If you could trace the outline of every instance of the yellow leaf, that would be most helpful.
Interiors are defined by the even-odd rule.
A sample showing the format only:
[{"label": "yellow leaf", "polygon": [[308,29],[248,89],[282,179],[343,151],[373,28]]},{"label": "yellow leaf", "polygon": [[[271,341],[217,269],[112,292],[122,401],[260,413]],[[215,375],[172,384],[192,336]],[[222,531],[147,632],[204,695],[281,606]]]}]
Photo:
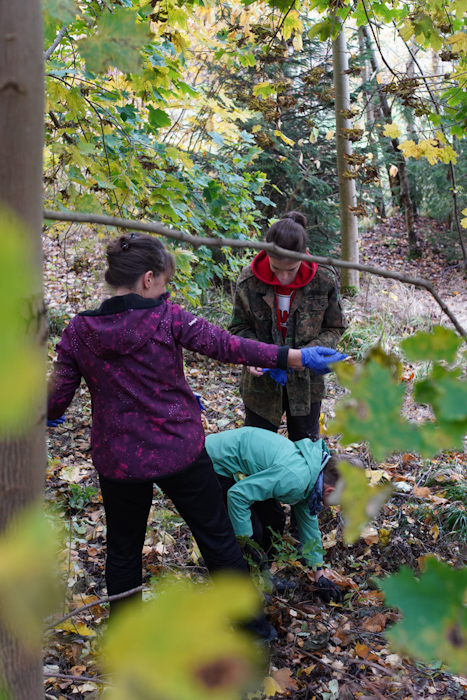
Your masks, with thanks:
[{"label": "yellow leaf", "polygon": [[386,125],[383,131],[383,134],[392,138],[398,138],[401,134],[399,127],[395,124],[391,123]]},{"label": "yellow leaf", "polygon": [[262,126],[258,124],[252,127],[252,133],[256,133],[262,129]]},{"label": "yellow leaf", "polygon": [[285,136],[282,132],[278,130],[274,130],[274,135],[281,138],[286,144],[290,146],[294,146],[295,142],[291,139]]},{"label": "yellow leaf", "polygon": [[273,672],[273,678],[278,684],[281,689],[280,692],[283,693],[289,690],[298,688],[297,681],[291,677],[292,673],[291,669],[285,667]]},{"label": "yellow leaf", "polygon": [[404,157],[408,158],[409,157],[413,157],[417,160],[421,155],[421,150],[419,146],[415,142],[411,140],[407,140],[400,144],[397,148],[403,152]]},{"label": "yellow leaf", "polygon": [[325,140],[329,141],[330,140],[334,137],[335,132],[332,130],[330,130],[325,136]]},{"label": "yellow leaf", "polygon": [[467,34],[463,32],[458,32],[451,36],[446,39],[447,43],[452,44],[452,48],[454,52],[463,53],[467,53]]},{"label": "yellow leaf", "polygon": [[267,696],[268,697],[272,697],[278,693],[282,693],[280,685],[276,682],[274,678],[269,676],[264,679],[263,684],[264,690]]},{"label": "yellow leaf", "polygon": [[384,83],[384,77],[379,73],[377,73],[376,78],[378,84],[380,84]]},{"label": "yellow leaf", "polygon": [[82,623],[74,622],[73,619],[70,619],[65,621],[59,625],[55,629],[59,630],[73,633],[78,634],[82,636],[95,636],[95,632],[84,624]]},{"label": "yellow leaf", "polygon": [[396,176],[398,172],[398,167],[394,164],[390,166],[389,173],[391,177],[395,177]]},{"label": "yellow leaf", "polygon": [[212,584],[195,585],[188,581],[159,581],[157,585],[157,597],[142,605],[129,605],[115,620],[110,633],[106,636],[102,653],[102,662],[109,669],[115,685],[107,691],[108,700],[136,700],[135,688],[139,697],[159,697],[167,700],[234,700],[245,691],[260,668],[261,654],[251,641],[247,633],[231,626],[252,617],[259,611],[259,597],[250,579],[239,575],[217,575]]}]

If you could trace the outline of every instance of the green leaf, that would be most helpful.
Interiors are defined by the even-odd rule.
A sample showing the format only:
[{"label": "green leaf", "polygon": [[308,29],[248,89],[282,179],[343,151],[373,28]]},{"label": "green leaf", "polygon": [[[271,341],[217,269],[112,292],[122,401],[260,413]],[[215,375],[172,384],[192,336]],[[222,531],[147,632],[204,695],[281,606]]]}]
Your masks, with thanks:
[{"label": "green leaf", "polygon": [[408,654],[429,663],[439,659],[453,672],[465,674],[467,670],[467,611],[463,603],[467,582],[467,569],[457,570],[430,557],[426,562],[426,571],[417,580],[410,569],[404,567],[395,575],[379,582],[380,587],[385,592],[387,605],[398,607],[404,615],[404,620],[386,634],[396,650],[402,654]]},{"label": "green leaf", "polygon": [[337,483],[335,491],[328,497],[328,503],[336,505],[340,503],[345,524],[344,541],[348,544],[353,543],[360,535],[367,523],[376,518],[381,507],[390,497],[393,491],[392,484],[370,487],[364,470],[344,462],[339,464],[339,472],[341,477]]},{"label": "green leaf", "polygon": [[111,673],[116,685],[107,692],[108,700],[140,700],[158,697],[167,700],[235,700],[254,676],[260,655],[245,633],[232,630],[231,624],[250,619],[258,612],[259,599],[250,579],[231,574],[215,578],[213,585],[203,586],[178,582],[158,583],[157,598],[143,605],[130,607],[116,618],[104,644],[103,661]]},{"label": "green leaf", "polygon": [[0,618],[9,631],[27,647],[31,649],[40,649],[41,645],[43,620],[45,616],[51,614],[61,597],[58,572],[56,566],[58,554],[58,539],[44,515],[40,505],[24,510],[3,532],[0,538]]},{"label": "green leaf", "polygon": [[86,66],[89,71],[100,73],[105,72],[110,66],[114,66],[124,72],[133,73],[139,72],[141,68],[141,58],[139,49],[150,42],[152,35],[147,26],[137,22],[137,14],[131,10],[121,9],[113,13],[108,12],[103,14],[97,25],[98,32],[95,36],[78,41],[78,46],[81,53],[86,62]]},{"label": "green leaf", "polygon": [[422,450],[422,439],[418,426],[409,423],[401,417],[401,413],[405,390],[398,382],[394,372],[394,359],[385,355],[380,349],[375,349],[368,357],[364,364],[356,368],[349,365],[336,367],[335,371],[343,385],[351,391],[351,396],[340,400],[336,408],[336,417],[330,424],[329,429],[333,434],[342,433],[341,444],[347,444],[362,441],[367,441],[375,458],[380,461],[395,451]]},{"label": "green leaf", "polygon": [[74,0],[43,0],[43,8],[48,14],[57,19],[65,25],[69,25],[75,20],[78,13],[78,9]]},{"label": "green leaf", "polygon": [[159,108],[154,108],[150,105],[148,105],[149,116],[149,120],[150,124],[156,128],[170,126],[171,122],[171,118],[169,116],[166,112]]},{"label": "green leaf", "polygon": [[462,339],[457,336],[455,332],[442,326],[436,326],[431,333],[421,331],[401,342],[401,349],[410,361],[429,361],[438,362],[444,360],[448,362],[453,362],[459,348],[463,343]]},{"label": "green leaf", "polygon": [[454,370],[449,371],[442,367],[437,366],[433,368],[432,374],[427,379],[417,383],[414,388],[414,399],[420,403],[427,403],[432,406],[436,416],[448,421],[461,421],[467,419],[467,381],[459,381],[460,370]]},{"label": "green leaf", "polygon": [[41,286],[33,265],[30,238],[23,223],[11,211],[0,207],[0,312],[0,326],[2,330],[0,337],[0,435],[5,432],[20,434],[28,430],[30,425],[38,419],[30,409],[32,398],[45,393],[43,353],[32,342],[28,330],[28,325],[32,326],[38,322],[39,309],[34,310],[34,301]]}]

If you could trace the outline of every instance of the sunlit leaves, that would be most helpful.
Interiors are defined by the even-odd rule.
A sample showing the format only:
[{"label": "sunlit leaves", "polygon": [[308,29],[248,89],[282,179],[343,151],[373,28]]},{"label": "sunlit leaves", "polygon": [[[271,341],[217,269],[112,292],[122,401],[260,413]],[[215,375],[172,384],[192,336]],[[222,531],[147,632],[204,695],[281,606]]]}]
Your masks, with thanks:
[{"label": "sunlit leaves", "polygon": [[420,332],[404,340],[401,344],[401,349],[408,359],[414,361],[431,361],[438,362],[444,360],[450,363],[454,361],[457,351],[463,343],[462,339],[457,336],[455,332],[442,326],[436,326],[431,333],[425,332]]},{"label": "sunlit leaves", "polygon": [[98,73],[103,73],[112,65],[124,72],[138,72],[141,68],[141,58],[139,49],[150,42],[152,36],[147,25],[137,22],[137,16],[132,10],[120,9],[113,13],[105,12],[97,24],[97,32],[94,36],[80,40],[78,44],[81,54],[85,60],[88,70]]},{"label": "sunlit leaves", "polygon": [[409,654],[426,662],[431,662],[438,659],[444,662],[452,672],[465,674],[467,670],[467,611],[463,603],[467,582],[467,569],[455,570],[451,567],[432,558],[427,558],[425,571],[418,580],[410,569],[404,567],[396,574],[380,582],[380,586],[386,595],[386,602],[402,611],[405,618],[386,634],[395,648],[401,654]]},{"label": "sunlit leaves", "polygon": [[153,698],[196,700],[226,700],[237,698],[239,691],[248,686],[255,677],[256,665],[260,658],[257,651],[244,633],[232,630],[232,624],[251,619],[258,611],[258,596],[250,580],[246,576],[219,576],[212,585],[202,587],[173,582],[157,591],[157,598],[139,607],[131,607],[114,620],[104,647],[104,663],[112,673],[116,686],[108,692],[109,700],[149,700]]},{"label": "sunlit leaves", "polygon": [[2,207],[0,215],[0,326],[2,330],[0,337],[0,434],[13,432],[18,434],[28,429],[31,421],[37,420],[37,416],[32,415],[30,410],[32,398],[45,390],[42,359],[40,350],[34,346],[28,334],[28,329],[39,322],[38,316],[40,312],[38,297],[39,283],[34,272],[31,256],[30,241],[23,223],[9,211]]},{"label": "sunlit leaves", "polygon": [[398,138],[401,134],[399,127],[395,124],[391,123],[386,125],[383,131],[384,136],[388,136],[393,139]]},{"label": "sunlit leaves", "polygon": [[421,140],[417,143],[411,140],[407,140],[401,143],[398,147],[403,153],[406,158],[411,157],[418,159],[424,156],[428,161],[432,165],[440,161],[447,164],[451,161],[454,165],[457,161],[457,155],[453,148],[448,144],[442,144],[436,139]]},{"label": "sunlit leaves", "polygon": [[391,484],[370,487],[364,470],[344,462],[339,464],[339,471],[341,478],[336,485],[336,489],[328,498],[329,504],[340,504],[345,524],[344,541],[348,544],[353,543],[361,534],[367,523],[376,518],[381,507],[390,498],[393,488]]},{"label": "sunlit leaves", "polygon": [[58,546],[56,536],[40,508],[36,507],[21,514],[9,524],[0,537],[0,618],[11,634],[16,637],[28,648],[40,648],[42,633],[43,618],[52,612],[59,599],[59,581],[56,566]]}]

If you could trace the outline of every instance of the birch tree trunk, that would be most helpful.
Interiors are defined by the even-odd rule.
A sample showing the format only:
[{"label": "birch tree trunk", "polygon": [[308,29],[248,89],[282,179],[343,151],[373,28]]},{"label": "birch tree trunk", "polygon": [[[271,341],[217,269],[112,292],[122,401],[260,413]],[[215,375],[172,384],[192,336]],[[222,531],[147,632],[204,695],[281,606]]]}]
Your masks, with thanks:
[{"label": "birch tree trunk", "polygon": [[[410,194],[410,188],[407,168],[405,158],[398,148],[399,144],[399,138],[393,138],[391,142],[394,155],[398,165],[399,170],[400,190],[400,197],[404,207],[410,257],[418,255],[418,242],[414,224],[414,212],[413,203]],[[362,26],[362,31],[365,37],[370,54],[370,59],[373,72],[377,72],[378,68],[378,62],[372,45],[370,33],[367,26]],[[379,87],[378,91],[382,115],[388,121],[392,121],[391,108],[386,95]]]},{"label": "birch tree trunk", "polygon": [[[344,73],[348,68],[348,54],[342,20],[336,16],[335,21],[340,23],[340,31],[333,44],[333,76],[335,92],[336,136],[337,165],[339,184],[342,258],[347,261],[358,263],[359,259],[358,228],[357,217],[349,211],[349,207],[356,207],[356,200],[355,181],[344,177],[346,169],[345,154],[351,155],[352,149],[351,143],[344,135],[343,129],[351,128],[350,120],[345,118],[341,112],[350,110],[350,95],[348,75]],[[343,290],[359,289],[359,274],[358,270],[343,269],[341,280]]]},{"label": "birch tree trunk", "polygon": [[[42,16],[40,0],[0,0],[0,203],[20,217],[28,232],[28,246],[38,270],[39,281],[42,273],[41,238],[42,216],[42,167],[44,94]],[[31,395],[29,403],[33,426],[25,436],[12,438],[0,430],[0,533],[25,506],[41,497],[46,463],[43,396]],[[25,652],[0,623],[0,674],[8,700],[37,700],[44,697],[41,655]],[[27,321],[30,335],[27,342],[45,346],[43,298],[41,285],[28,300],[30,312]]]}]

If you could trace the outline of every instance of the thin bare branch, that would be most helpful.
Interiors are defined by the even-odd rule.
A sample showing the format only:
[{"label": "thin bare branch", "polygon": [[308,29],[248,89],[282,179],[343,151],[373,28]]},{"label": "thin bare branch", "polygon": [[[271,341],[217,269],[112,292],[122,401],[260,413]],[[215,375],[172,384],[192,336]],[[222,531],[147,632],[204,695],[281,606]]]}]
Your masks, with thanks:
[{"label": "thin bare branch", "polygon": [[86,611],[87,610],[107,603],[126,598],[143,590],[143,585],[118,594],[98,599],[90,603],[80,607],[68,613],[44,628],[46,632],[50,631],[67,620]]},{"label": "thin bare branch", "polygon": [[62,39],[65,35],[68,27],[68,25],[64,25],[59,31],[56,37],[48,49],[44,53],[44,61],[47,61],[60,43]]},{"label": "thin bare branch", "polygon": [[284,249],[273,243],[266,243],[218,237],[208,237],[204,238],[171,229],[159,223],[130,220],[104,215],[62,211],[44,210],[43,215],[45,219],[102,225],[125,229],[132,229],[160,235],[189,244],[197,250],[200,246],[213,247],[227,247],[239,249],[248,249],[263,250],[277,257],[283,257],[337,267],[356,270],[377,276],[397,280],[405,284],[410,284],[426,289],[433,297],[442,310],[448,317],[460,335],[467,341],[467,333],[438,294],[431,283],[421,278],[412,278],[406,275],[389,270],[328,257],[315,256]]}]

